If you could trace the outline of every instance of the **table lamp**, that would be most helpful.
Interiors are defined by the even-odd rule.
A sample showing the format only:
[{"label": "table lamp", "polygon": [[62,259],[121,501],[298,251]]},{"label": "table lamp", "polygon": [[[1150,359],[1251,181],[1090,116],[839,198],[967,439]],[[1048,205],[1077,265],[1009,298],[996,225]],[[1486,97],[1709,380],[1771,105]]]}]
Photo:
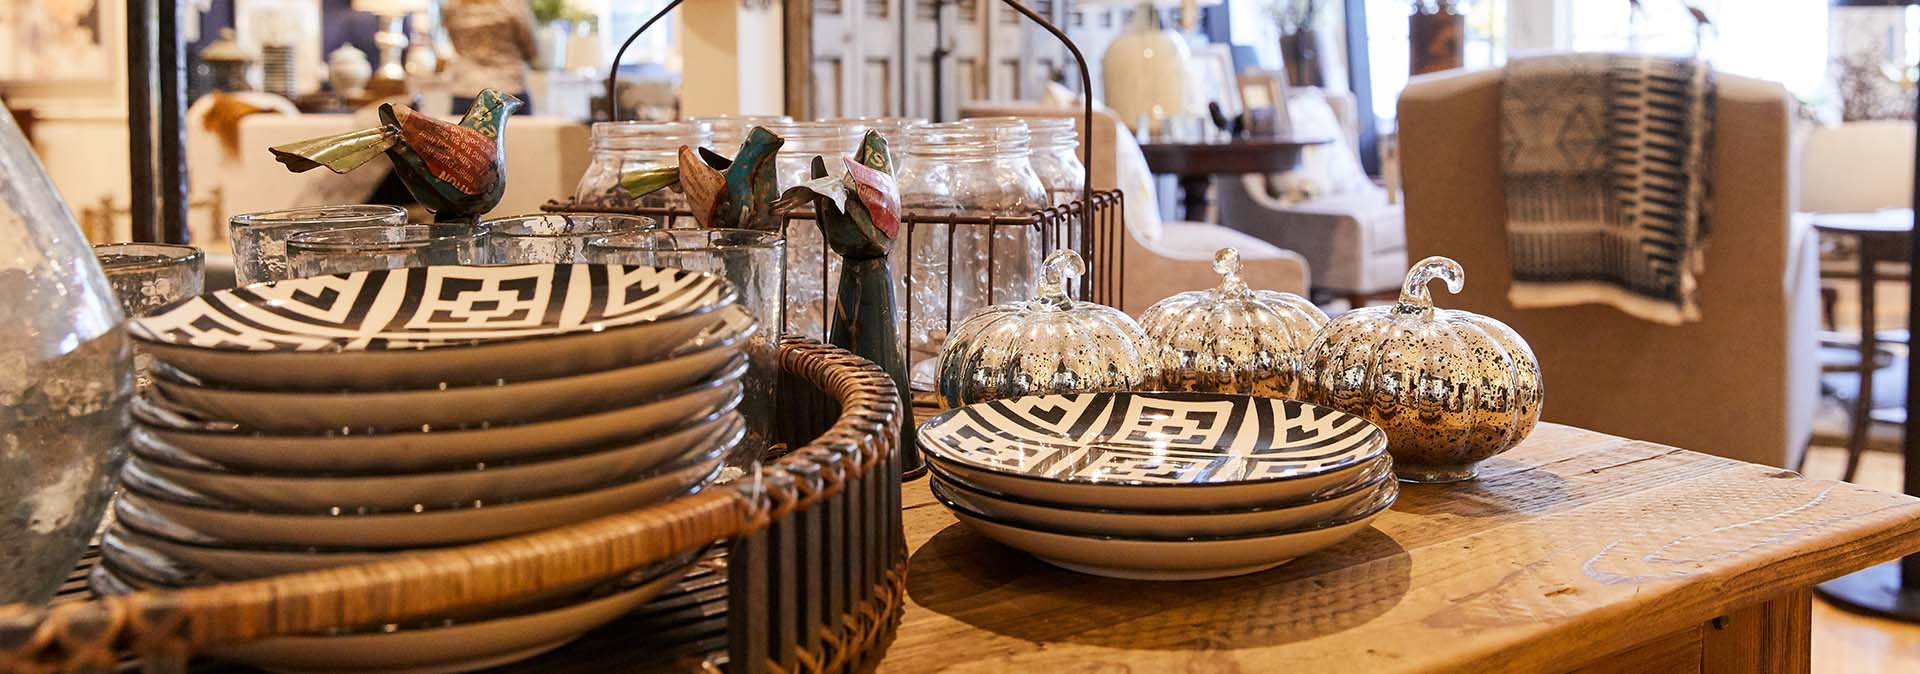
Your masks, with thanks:
[{"label": "table lamp", "polygon": [[1087,0],[1082,7],[1134,5],[1136,9],[1127,29],[1110,43],[1102,59],[1102,76],[1105,102],[1130,126],[1157,127],[1167,118],[1186,113],[1191,61],[1187,40],[1181,33],[1162,25],[1160,9],[1180,6],[1182,30],[1191,30],[1196,21],[1199,5],[1216,5],[1221,0]]},{"label": "table lamp", "polygon": [[374,35],[375,43],[379,50],[379,60],[366,87],[367,94],[375,98],[409,94],[403,55],[409,40],[404,31],[404,20],[411,13],[428,11],[428,0],[352,0],[351,9],[380,17],[385,25]]},{"label": "table lamp", "polygon": [[[1912,555],[1897,561],[1881,564],[1816,586],[1816,593],[1842,609],[1908,622],[1920,623],[1920,555]],[[1908,367],[1903,440],[1904,488],[1905,494],[1920,496],[1920,434],[1913,424],[1920,414],[1916,406],[1920,399],[1920,378]],[[1920,335],[1920,283],[1910,283],[1908,314],[1909,335]],[[1834,0],[1834,7],[1897,7],[1920,4],[1920,0]],[[1920,260],[1920,236],[1908,235],[1909,263]],[[1920,173],[1916,173],[1914,189],[1916,205],[1920,205]],[[1920,147],[1916,147],[1915,167],[1920,167]]]}]

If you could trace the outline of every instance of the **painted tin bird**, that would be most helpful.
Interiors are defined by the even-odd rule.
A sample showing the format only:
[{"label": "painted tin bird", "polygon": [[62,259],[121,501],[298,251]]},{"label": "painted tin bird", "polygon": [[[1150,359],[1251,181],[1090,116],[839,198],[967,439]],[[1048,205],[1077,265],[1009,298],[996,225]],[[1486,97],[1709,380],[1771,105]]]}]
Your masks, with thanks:
[{"label": "painted tin bird", "polygon": [[894,294],[894,282],[888,258],[900,229],[900,203],[886,140],[870,130],[855,153],[845,157],[846,171],[840,175],[828,175],[824,159],[815,156],[812,168],[814,179],[787,189],[774,204],[775,213],[784,213],[811,204],[815,207],[816,220],[829,246],[842,257],[837,296],[829,326],[829,342],[876,363],[895,381],[905,413],[900,446],[902,471],[918,470],[923,464],[919,454],[907,378],[905,345],[898,335],[899,323]]},{"label": "painted tin bird", "polygon": [[671,186],[684,194],[696,220],[704,228],[741,228],[769,231],[778,230],[782,224],[771,206],[779,195],[775,159],[784,142],[782,137],[761,127],[754,127],[736,156],[730,160],[704,148],[680,147],[678,166],[629,171],[622,175],[621,186],[636,198]]},{"label": "painted tin bird", "polygon": [[395,172],[412,195],[435,214],[435,222],[473,222],[498,204],[506,184],[504,129],[507,119],[524,104],[519,99],[491,88],[481,91],[458,124],[442,121],[402,105],[389,103],[380,105],[381,127],[285,144],[270,148],[276,159],[297,174],[323,166],[338,174],[348,173],[385,152],[394,165]]}]

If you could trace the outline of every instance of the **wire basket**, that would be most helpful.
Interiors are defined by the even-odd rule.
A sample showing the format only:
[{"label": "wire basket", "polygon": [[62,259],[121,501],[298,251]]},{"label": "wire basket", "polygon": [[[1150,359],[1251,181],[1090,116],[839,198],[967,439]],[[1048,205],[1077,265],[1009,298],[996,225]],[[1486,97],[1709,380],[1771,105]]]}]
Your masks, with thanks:
[{"label": "wire basket", "polygon": [[[931,391],[931,358],[954,325],[967,317],[955,307],[982,307],[1009,300],[1003,291],[1017,279],[1037,279],[1038,261],[1054,249],[1071,248],[1085,260],[1090,273],[1080,279],[1075,297],[1118,308],[1123,306],[1124,215],[1120,191],[1095,191],[1091,184],[1095,160],[1093,104],[1090,96],[1083,97],[1081,155],[1085,178],[1080,199],[1021,216],[938,215],[908,210],[902,213],[903,232],[895,250],[915,251],[919,241],[932,241],[932,249],[945,252],[944,275],[919,274],[919,254],[895,255],[894,268],[910,362],[921,364],[911,382],[917,391]],[[838,256],[821,244],[818,259],[797,260],[792,248],[781,279],[782,331],[826,341],[827,318],[835,310]],[[575,202],[571,199],[549,201],[542,209],[552,212],[605,212],[648,216],[676,225],[693,222],[691,211],[683,208],[652,206],[627,207]],[[1062,30],[1017,0],[1000,0],[1052,34],[1074,55],[1084,91],[1092,92],[1091,76],[1083,54]],[[610,102],[618,99],[618,65],[630,44],[685,0],[672,0],[629,36],[614,57],[615,69],[607,75],[606,94]],[[956,286],[958,250],[984,248],[986,267],[983,282]],[[1039,254],[1016,270],[996,254],[999,240],[1030,241],[1038,238]],[[813,213],[804,210],[786,214],[780,227],[789,241],[804,240],[794,235],[815,227]],[[984,297],[962,297],[977,285],[985,288]],[[984,242],[984,246],[956,246],[959,241]],[[938,286],[918,287],[930,275]]]}]

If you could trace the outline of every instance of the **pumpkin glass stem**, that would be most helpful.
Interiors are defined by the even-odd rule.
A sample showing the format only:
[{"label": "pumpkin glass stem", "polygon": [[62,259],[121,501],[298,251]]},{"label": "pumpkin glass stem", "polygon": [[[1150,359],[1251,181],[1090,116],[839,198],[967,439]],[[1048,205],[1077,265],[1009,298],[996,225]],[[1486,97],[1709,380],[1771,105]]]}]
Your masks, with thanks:
[{"label": "pumpkin glass stem", "polygon": [[1236,248],[1227,247],[1219,249],[1216,253],[1212,267],[1214,271],[1223,277],[1223,282],[1217,291],[1220,296],[1231,297],[1242,297],[1250,295],[1251,291],[1239,274],[1241,267],[1240,257]]},{"label": "pumpkin glass stem", "polygon": [[1038,306],[1063,310],[1072,308],[1073,301],[1069,294],[1070,282],[1083,276],[1087,269],[1084,261],[1078,253],[1069,249],[1059,249],[1048,255],[1043,263],[1042,279],[1035,289],[1034,304]]},{"label": "pumpkin glass stem", "polygon": [[1460,264],[1449,258],[1433,255],[1414,264],[1407,276],[1394,313],[1399,314],[1430,314],[1433,309],[1433,303],[1427,289],[1428,282],[1437,279],[1444,279],[1449,293],[1458,294],[1464,286],[1464,271]]}]

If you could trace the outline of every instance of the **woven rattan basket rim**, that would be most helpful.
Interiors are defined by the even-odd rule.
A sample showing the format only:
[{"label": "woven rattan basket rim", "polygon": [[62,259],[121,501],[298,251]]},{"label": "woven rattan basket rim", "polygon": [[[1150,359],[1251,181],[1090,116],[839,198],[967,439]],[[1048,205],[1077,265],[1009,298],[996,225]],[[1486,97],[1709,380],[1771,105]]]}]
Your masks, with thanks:
[{"label": "woven rattan basket rim", "polygon": [[[215,645],[361,625],[396,622],[514,599],[550,586],[602,578],[764,527],[772,519],[841,491],[845,481],[866,475],[897,443],[900,405],[891,380],[876,366],[841,349],[790,336],[780,343],[780,369],[809,381],[841,407],[836,420],[818,439],[747,477],[668,503],[532,534],[376,562],[249,581],[165,591],[146,591],[43,608],[24,605],[0,606],[0,671],[108,671],[127,653],[150,660],[184,663],[186,656]],[[792,468],[804,461],[817,466],[818,483],[793,479]]]}]

